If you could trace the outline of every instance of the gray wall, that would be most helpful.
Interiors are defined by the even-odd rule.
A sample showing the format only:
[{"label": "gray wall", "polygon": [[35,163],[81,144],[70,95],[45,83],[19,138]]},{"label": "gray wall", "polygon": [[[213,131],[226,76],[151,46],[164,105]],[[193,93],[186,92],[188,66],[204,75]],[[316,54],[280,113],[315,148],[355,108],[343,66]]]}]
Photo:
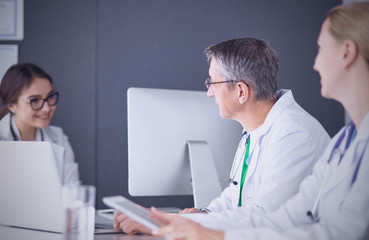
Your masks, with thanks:
[{"label": "gray wall", "polygon": [[[82,183],[97,185],[98,208],[104,207],[100,200],[102,196],[120,194],[128,196],[126,96],[126,90],[130,87],[147,87],[194,90],[204,90],[203,81],[207,77],[208,66],[202,51],[209,45],[228,39],[243,37],[256,37],[265,39],[278,53],[280,60],[280,78],[279,87],[292,89],[296,100],[308,111],[319,120],[332,136],[344,123],[344,111],[338,103],[324,99],[320,95],[319,76],[312,68],[317,48],[316,41],[322,23],[328,10],[342,1],[322,0],[305,1],[299,0],[212,0],[188,0],[184,1],[174,0],[86,0],[72,1],[25,0],[25,26],[24,41],[8,43],[19,43],[19,62],[32,62],[38,64],[53,76],[56,88],[61,94],[61,100],[52,124],[62,126],[69,137],[79,164]],[[132,199],[144,205],[168,206],[173,205],[181,207],[193,205],[191,197],[141,197]]]}]

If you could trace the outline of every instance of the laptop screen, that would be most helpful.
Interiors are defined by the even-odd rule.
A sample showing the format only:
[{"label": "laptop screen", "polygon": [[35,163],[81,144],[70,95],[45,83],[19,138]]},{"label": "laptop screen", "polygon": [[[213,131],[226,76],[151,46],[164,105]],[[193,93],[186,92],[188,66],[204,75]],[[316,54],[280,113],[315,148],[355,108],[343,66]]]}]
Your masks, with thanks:
[{"label": "laptop screen", "polygon": [[64,212],[62,208],[61,197],[61,184],[52,147],[52,143],[47,142],[17,141],[0,141],[0,213],[0,223],[6,225],[56,232],[63,232],[64,224]]}]

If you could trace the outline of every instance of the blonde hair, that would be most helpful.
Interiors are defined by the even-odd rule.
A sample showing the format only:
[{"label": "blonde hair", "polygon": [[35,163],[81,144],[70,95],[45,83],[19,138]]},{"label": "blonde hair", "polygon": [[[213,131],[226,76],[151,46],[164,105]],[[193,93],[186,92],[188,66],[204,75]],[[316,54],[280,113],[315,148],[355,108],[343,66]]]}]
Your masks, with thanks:
[{"label": "blonde hair", "polygon": [[369,2],[356,2],[351,4],[337,6],[330,10],[328,17],[330,24],[330,32],[335,39],[340,42],[347,40],[351,40],[355,42],[361,55],[365,58],[369,66]]}]

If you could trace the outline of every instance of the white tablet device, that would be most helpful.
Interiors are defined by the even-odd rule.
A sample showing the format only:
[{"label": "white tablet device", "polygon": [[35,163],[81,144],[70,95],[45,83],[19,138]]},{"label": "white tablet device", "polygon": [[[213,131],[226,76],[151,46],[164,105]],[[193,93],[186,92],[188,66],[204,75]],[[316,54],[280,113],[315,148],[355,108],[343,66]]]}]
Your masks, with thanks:
[{"label": "white tablet device", "polygon": [[126,198],[122,196],[112,196],[110,197],[103,197],[103,203],[110,207],[122,212],[123,213],[128,216],[145,226],[151,229],[152,230],[159,228],[159,225],[152,220],[147,217],[150,215],[150,212],[142,207],[139,206],[133,202]]}]

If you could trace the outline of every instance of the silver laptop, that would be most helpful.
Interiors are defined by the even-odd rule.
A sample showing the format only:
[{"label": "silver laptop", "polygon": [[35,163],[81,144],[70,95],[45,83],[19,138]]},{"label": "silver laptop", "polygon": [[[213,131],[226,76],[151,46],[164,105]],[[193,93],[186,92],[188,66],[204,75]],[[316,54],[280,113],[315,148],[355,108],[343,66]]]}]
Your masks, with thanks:
[{"label": "silver laptop", "polygon": [[0,141],[0,223],[5,225],[56,232],[63,232],[64,228],[64,213],[61,201],[61,184],[51,144],[47,142],[5,141]]},{"label": "silver laptop", "polygon": [[[61,192],[62,187],[58,171],[51,144],[49,142],[9,141],[0,141],[0,224],[11,226],[33,229],[62,233],[65,227],[65,218],[61,200],[62,199]],[[113,233],[122,232],[121,230],[113,228],[113,219],[96,215],[95,220],[95,233]]]}]

